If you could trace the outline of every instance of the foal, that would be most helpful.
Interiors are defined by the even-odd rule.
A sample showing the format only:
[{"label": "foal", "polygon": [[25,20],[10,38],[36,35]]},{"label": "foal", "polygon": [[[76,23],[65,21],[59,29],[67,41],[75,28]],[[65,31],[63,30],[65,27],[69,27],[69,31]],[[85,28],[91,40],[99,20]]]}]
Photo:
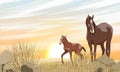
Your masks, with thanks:
[{"label": "foal", "polygon": [[70,56],[70,59],[73,65],[72,55],[73,50],[77,55],[81,57],[82,60],[82,54],[80,53],[82,49],[86,52],[86,49],[78,43],[72,43],[67,40],[66,36],[64,36],[62,35],[60,39],[60,45],[62,43],[64,46],[64,52],[61,56],[61,60],[63,64],[64,63],[63,58],[64,55],[69,52]]}]

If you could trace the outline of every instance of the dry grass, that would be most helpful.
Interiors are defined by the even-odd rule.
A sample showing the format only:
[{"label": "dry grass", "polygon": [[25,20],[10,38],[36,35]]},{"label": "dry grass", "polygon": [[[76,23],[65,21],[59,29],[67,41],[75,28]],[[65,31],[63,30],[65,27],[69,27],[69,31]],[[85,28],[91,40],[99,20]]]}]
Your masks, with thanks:
[{"label": "dry grass", "polygon": [[75,56],[74,60],[74,64],[71,64],[70,60],[68,59],[65,60],[65,64],[62,64],[60,60],[61,59],[54,59],[56,60],[50,59],[44,60],[40,62],[40,66],[38,67],[40,67],[38,72],[94,72],[96,67],[97,67],[95,63],[90,61],[90,60],[86,54],[84,54],[84,59],[82,60],[77,56]]},{"label": "dry grass", "polygon": [[94,71],[97,66],[94,62],[91,62],[90,55],[85,53],[83,55],[83,59],[81,61],[80,57],[76,56],[75,57],[75,61],[74,59],[75,62],[80,68],[79,72],[93,72],[93,69]]},{"label": "dry grass", "polygon": [[12,49],[10,50],[12,57],[11,66],[14,72],[21,72],[21,66],[27,63],[34,63],[38,65],[38,68],[35,69],[38,69],[34,71],[37,72],[108,72],[104,66],[104,69],[103,70],[100,68],[99,67],[98,63],[97,65],[96,62],[91,62],[90,57],[90,55],[85,53],[83,54],[83,58],[81,61],[80,56],[79,58],[76,54],[73,59],[74,59],[74,63],[73,65],[69,59],[64,59],[65,63],[66,64],[62,64],[61,61],[61,59],[60,58],[56,59],[50,58],[52,59],[39,59],[41,60],[37,59],[41,56],[38,54],[40,54],[38,49],[36,48],[34,44],[26,43],[20,43],[15,45],[14,45]]},{"label": "dry grass", "polygon": [[90,55],[85,53],[83,55],[84,57],[81,61],[80,56],[79,58],[76,54],[74,57],[74,64],[71,64],[70,60],[68,59],[63,60],[65,61],[65,64],[63,64],[61,63],[61,59],[60,58],[58,59],[46,59],[40,60],[40,63],[38,72],[110,72],[110,69],[105,67],[104,65],[99,63],[95,61],[96,62],[91,62]]},{"label": "dry grass", "polygon": [[36,47],[34,44],[30,43],[19,43],[15,45],[14,45],[12,49],[10,49],[11,55],[11,66],[14,72],[21,72],[21,70],[20,70],[22,65],[26,64],[27,63],[34,63],[38,64],[39,63],[39,59],[40,57],[38,48],[36,48]]}]

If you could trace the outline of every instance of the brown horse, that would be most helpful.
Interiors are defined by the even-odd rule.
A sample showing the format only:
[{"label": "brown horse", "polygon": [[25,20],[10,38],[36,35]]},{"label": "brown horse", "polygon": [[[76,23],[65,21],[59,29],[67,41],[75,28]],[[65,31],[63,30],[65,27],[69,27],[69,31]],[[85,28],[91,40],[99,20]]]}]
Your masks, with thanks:
[{"label": "brown horse", "polygon": [[[111,26],[107,23],[104,22],[99,24],[99,25],[96,26],[96,25],[93,19],[94,18],[94,14],[92,17],[88,15],[86,19],[87,34],[87,39],[90,50],[91,58],[92,61],[96,59],[96,49],[97,45],[100,45],[101,46],[102,54],[103,55],[105,51],[104,44],[105,41],[106,43],[106,53],[109,58],[110,56],[110,49],[111,41],[113,33],[113,29],[112,26]],[[94,53],[92,50],[92,45],[94,45]],[[93,57],[94,55],[94,59]]]},{"label": "brown horse", "polygon": [[61,56],[61,60],[63,64],[64,63],[63,60],[63,55],[64,55],[69,52],[71,61],[73,65],[72,55],[73,50],[77,55],[81,57],[82,60],[82,54],[80,53],[82,49],[86,52],[85,48],[83,47],[78,43],[72,43],[67,40],[66,36],[64,36],[62,35],[60,39],[60,45],[62,43],[64,46],[64,52]]}]

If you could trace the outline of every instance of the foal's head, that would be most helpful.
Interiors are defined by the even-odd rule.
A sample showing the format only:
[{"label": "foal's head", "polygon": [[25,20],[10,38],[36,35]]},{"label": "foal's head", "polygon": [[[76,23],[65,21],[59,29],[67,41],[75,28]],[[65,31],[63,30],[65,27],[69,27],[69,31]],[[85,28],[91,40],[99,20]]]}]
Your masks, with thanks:
[{"label": "foal's head", "polygon": [[94,15],[92,15],[92,17],[88,15],[86,19],[86,25],[89,30],[90,33],[95,33],[95,24],[93,19],[94,17]]},{"label": "foal's head", "polygon": [[64,43],[68,40],[67,39],[65,35],[64,37],[63,34],[60,39],[60,43],[58,44]]}]

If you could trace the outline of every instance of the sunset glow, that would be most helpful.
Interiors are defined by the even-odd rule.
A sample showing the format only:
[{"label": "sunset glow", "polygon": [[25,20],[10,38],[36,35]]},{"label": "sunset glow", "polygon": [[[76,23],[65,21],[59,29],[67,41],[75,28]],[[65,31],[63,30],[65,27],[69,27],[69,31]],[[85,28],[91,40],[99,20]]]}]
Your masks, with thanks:
[{"label": "sunset glow", "polygon": [[[93,15],[94,13],[94,20],[97,25],[102,22],[106,22],[110,24],[113,28],[113,35],[111,49],[111,57],[116,59],[120,59],[118,55],[116,54],[120,52],[120,16],[120,0],[0,0],[0,52],[1,52],[12,46],[16,43],[19,42],[25,42],[23,41],[31,42],[35,42],[39,49],[40,47],[42,57],[51,58],[60,58],[60,55],[63,53],[62,46],[59,45],[60,36],[63,35],[67,35],[68,40],[70,40],[72,42],[79,43],[84,46],[87,50],[87,52],[89,52],[89,48],[86,39],[86,29],[85,20],[88,15]],[[102,49],[98,49],[97,52],[100,53]],[[68,56],[67,56],[65,57],[70,57]]]},{"label": "sunset glow", "polygon": [[[62,43],[61,45],[57,44],[56,44],[52,46],[49,51],[48,56],[50,58],[60,58],[62,53],[64,52]],[[64,55],[64,58],[69,58],[69,54],[68,53]]]}]

